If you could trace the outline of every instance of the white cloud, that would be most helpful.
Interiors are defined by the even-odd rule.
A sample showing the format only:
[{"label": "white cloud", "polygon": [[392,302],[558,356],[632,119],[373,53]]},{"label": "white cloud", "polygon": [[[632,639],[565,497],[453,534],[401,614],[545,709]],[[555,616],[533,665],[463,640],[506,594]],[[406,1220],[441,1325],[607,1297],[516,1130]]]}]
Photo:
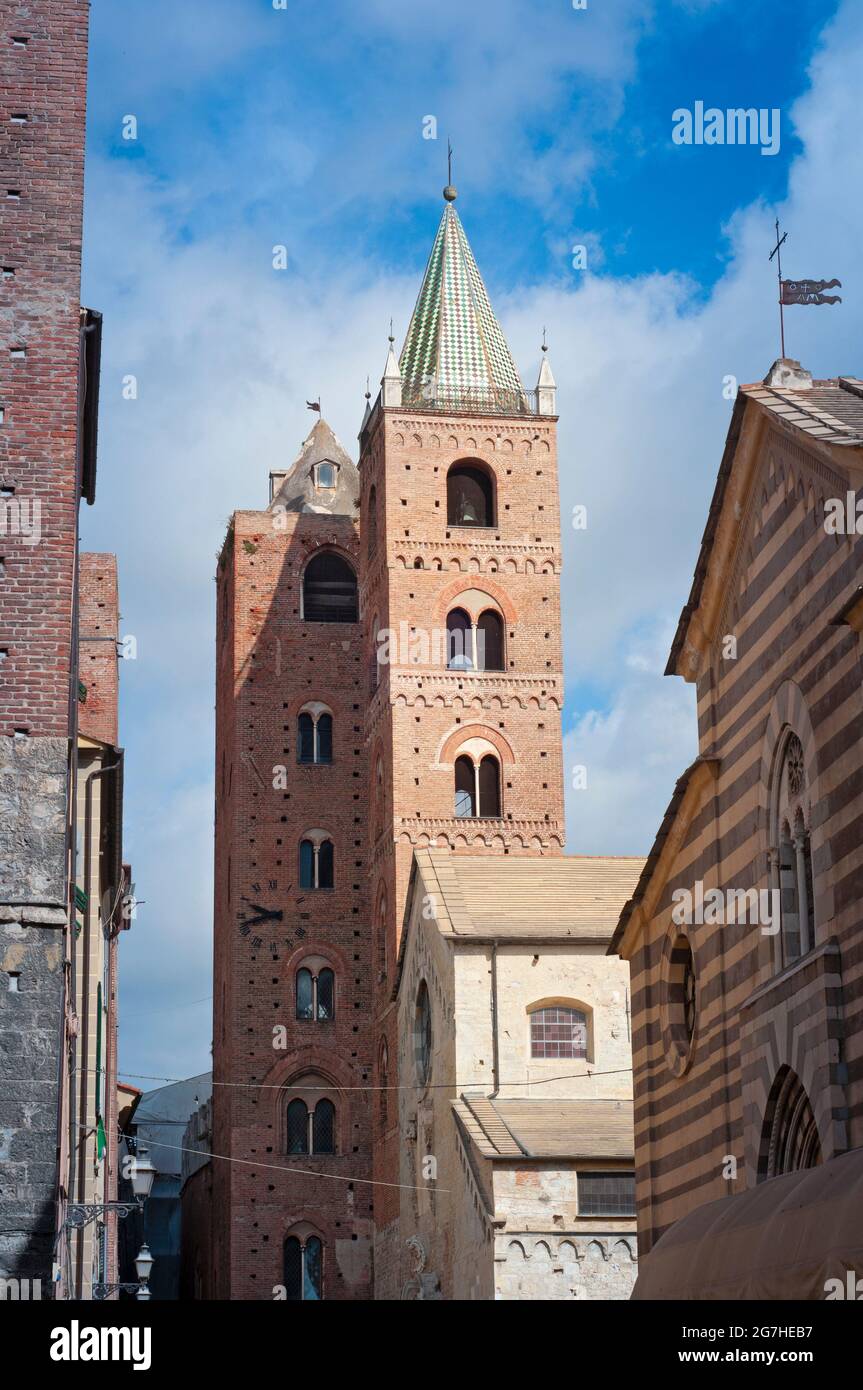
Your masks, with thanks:
[{"label": "white cloud", "polygon": [[[125,631],[138,635],[141,659],[123,670],[122,738],[128,750],[126,843],[147,908],[123,945],[124,1004],[163,995],[191,1001],[208,992],[211,920],[213,621],[215,557],[231,510],[265,503],[269,468],[291,462],[310,423],[304,400],[322,392],[326,416],[349,447],[360,422],[367,371],[375,384],[383,365],[388,316],[405,325],[418,287],[414,276],[384,276],[357,257],[320,277],[294,266],[283,277],[269,268],[271,239],[249,229],[185,244],[175,233],[188,189],[151,182],[137,170],[95,165],[91,170],[87,230],[88,298],[106,314],[98,500],[83,519],[85,547],[118,550]],[[638,852],[648,849],[676,778],[697,751],[691,689],[661,674],[676,615],[686,598],[730,413],[722,378],[758,379],[777,355],[776,286],[767,261],[775,210],[755,205],[728,216],[728,267],[706,302],[681,277],[653,275],[627,280],[578,275],[495,299],[528,385],[536,378],[542,324],[549,325],[550,356],[559,384],[567,681],[570,691],[598,690],[593,707],[570,709],[565,765],[587,764],[590,791],[570,795],[570,852]],[[863,147],[854,139],[863,48],[863,14],[847,3],[812,64],[813,91],[797,103],[793,116],[805,150],[793,167],[782,223],[789,227],[787,274],[837,276],[847,281],[842,307],[788,311],[788,350],[821,376],[860,370],[861,306],[852,288],[861,209]],[[124,1066],[153,1071],[153,1039],[173,1074],[193,1073],[208,1062],[198,1009],[124,1035]],[[575,534],[566,523],[576,501],[589,505],[589,530]],[[120,400],[120,377],[130,371],[140,378],[138,402]],[[536,71],[525,79],[505,111],[517,110]],[[495,151],[486,176],[499,181],[504,154]],[[457,23],[472,24],[471,7],[459,3]],[[465,101],[496,97],[481,84]],[[494,142],[489,131],[476,137],[487,154]]]}]

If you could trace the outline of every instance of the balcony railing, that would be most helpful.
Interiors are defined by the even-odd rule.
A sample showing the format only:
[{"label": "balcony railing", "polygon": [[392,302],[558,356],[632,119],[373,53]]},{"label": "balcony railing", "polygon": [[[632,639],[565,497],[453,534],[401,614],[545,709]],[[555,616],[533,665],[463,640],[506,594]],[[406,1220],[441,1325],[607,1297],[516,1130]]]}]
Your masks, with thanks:
[{"label": "balcony railing", "polygon": [[473,388],[457,388],[443,387],[432,382],[421,384],[405,382],[402,389],[402,405],[413,410],[439,414],[456,413],[471,413],[479,415],[491,415],[512,416],[533,415],[538,414],[537,391]]}]

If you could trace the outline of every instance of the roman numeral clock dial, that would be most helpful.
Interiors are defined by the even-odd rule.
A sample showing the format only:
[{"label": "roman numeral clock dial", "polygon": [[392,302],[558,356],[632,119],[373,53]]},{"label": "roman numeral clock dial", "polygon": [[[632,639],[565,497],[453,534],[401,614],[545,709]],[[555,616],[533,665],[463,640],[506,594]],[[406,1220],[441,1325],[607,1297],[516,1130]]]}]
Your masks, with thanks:
[{"label": "roman numeral clock dial", "polygon": [[[280,947],[291,949],[295,943],[295,938],[300,939],[306,935],[305,929],[298,926],[294,936],[280,935],[280,927],[284,921],[284,909],[270,905],[261,896],[264,890],[261,882],[253,882],[248,890],[257,897],[242,896],[238,919],[238,931],[246,941],[252,954],[263,949],[268,950],[273,960],[279,959]],[[267,881],[267,892],[272,893],[278,890],[277,880],[272,879]]]}]

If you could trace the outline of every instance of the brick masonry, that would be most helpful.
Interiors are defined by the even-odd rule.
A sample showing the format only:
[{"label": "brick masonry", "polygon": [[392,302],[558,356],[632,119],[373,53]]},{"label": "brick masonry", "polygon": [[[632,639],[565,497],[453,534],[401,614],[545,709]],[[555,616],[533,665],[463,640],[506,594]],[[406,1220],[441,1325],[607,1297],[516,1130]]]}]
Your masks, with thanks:
[{"label": "brick masonry", "polygon": [[4,202],[0,238],[0,705],[0,864],[0,1276],[39,1278],[50,1288],[58,1155],[57,1082],[63,1015],[67,867],[66,830],[73,647],[78,484],[78,425],[80,281],[88,10],[85,0],[43,0],[29,5],[0,0],[0,199]]}]

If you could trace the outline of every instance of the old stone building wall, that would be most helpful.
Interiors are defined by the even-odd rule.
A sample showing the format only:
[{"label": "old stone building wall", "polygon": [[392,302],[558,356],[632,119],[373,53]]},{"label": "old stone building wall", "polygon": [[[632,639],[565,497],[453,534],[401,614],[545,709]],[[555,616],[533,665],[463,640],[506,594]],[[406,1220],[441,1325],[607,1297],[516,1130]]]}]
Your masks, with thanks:
[{"label": "old stone building wall", "polygon": [[[830,533],[825,526],[828,498],[843,498],[861,479],[860,383],[814,382],[793,363],[778,363],[773,371],[796,369],[793,391],[774,394],[770,382],[740,389],[692,597],[683,614],[668,669],[697,682],[699,758],[680,779],[657,838],[650,868],[619,925],[615,944],[632,965],[639,1238],[645,1255],[672,1224],[712,1199],[737,1196],[765,1178],[831,1159],[863,1143],[863,975],[860,963],[863,793],[860,631],[842,613],[859,596],[859,535]],[[777,808],[792,786],[796,806],[786,851],[777,841]],[[727,895],[754,891],[761,895],[756,913],[734,908]],[[699,911],[694,901],[698,883],[704,896],[716,889],[718,905]],[[830,409],[832,437],[809,412]]]},{"label": "old stone building wall", "polygon": [[3,686],[0,732],[0,1156],[4,1179],[0,1193],[0,1275],[50,1282],[58,1187],[58,1076],[63,1034],[65,930],[68,910],[67,811],[75,701],[75,565],[80,468],[78,458],[81,246],[88,9],[84,0],[48,0],[28,5],[5,0],[0,5],[0,80],[5,96],[0,130],[0,180],[3,192],[0,387],[0,673]]}]

